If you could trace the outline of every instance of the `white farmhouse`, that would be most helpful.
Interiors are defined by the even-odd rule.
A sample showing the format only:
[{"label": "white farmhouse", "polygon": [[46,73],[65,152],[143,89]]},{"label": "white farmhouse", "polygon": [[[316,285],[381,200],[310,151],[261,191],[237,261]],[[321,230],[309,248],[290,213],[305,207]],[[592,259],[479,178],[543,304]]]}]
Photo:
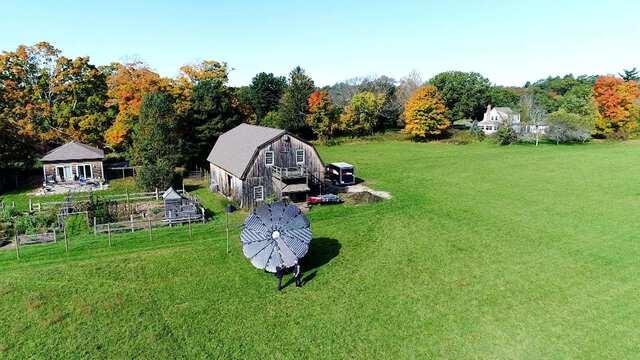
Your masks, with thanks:
[{"label": "white farmhouse", "polygon": [[488,105],[482,121],[477,124],[480,129],[487,135],[495,133],[500,126],[507,124],[512,127],[517,131],[519,131],[520,123],[520,114],[515,112],[510,107],[496,107],[492,108],[491,105]]},{"label": "white farmhouse", "polygon": [[487,135],[495,133],[501,125],[510,125],[517,133],[537,135],[544,135],[548,127],[546,124],[521,124],[520,114],[507,107],[496,107],[492,108],[490,104],[485,113],[482,121],[476,125]]}]

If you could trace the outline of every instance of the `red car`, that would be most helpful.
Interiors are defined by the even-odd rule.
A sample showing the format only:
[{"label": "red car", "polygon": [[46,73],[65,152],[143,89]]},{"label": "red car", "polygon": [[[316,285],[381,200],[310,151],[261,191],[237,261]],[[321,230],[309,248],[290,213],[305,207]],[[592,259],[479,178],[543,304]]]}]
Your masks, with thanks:
[{"label": "red car", "polygon": [[322,204],[339,203],[342,201],[341,200],[337,195],[333,194],[323,194],[325,195],[315,196],[311,196],[307,198],[307,203],[311,205],[312,204]]}]

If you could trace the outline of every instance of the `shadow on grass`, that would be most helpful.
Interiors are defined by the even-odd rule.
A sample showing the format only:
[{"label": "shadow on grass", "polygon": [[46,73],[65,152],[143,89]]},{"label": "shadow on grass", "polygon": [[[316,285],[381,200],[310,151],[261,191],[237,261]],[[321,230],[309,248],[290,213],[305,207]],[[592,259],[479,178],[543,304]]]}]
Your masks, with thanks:
[{"label": "shadow on grass", "polygon": [[[303,286],[314,279],[317,274],[317,270],[328,263],[339,255],[341,247],[341,245],[337,239],[321,237],[312,239],[309,251],[305,257],[301,261],[301,266],[303,273],[302,284]],[[292,284],[295,278],[291,277],[282,287],[285,288]]]}]

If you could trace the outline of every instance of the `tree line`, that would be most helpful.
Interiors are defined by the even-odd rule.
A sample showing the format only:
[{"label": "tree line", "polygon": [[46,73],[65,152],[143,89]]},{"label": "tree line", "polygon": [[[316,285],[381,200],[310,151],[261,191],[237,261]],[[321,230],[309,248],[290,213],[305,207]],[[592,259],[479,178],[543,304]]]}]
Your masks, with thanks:
[{"label": "tree line", "polygon": [[339,136],[364,136],[391,129],[402,129],[415,139],[444,138],[457,122],[480,120],[488,105],[511,107],[520,112],[524,123],[547,122],[558,139],[571,139],[580,136],[627,138],[636,134],[640,117],[638,73],[634,68],[617,75],[551,77],[517,87],[496,86],[479,73],[454,71],[441,73],[426,81],[414,72],[398,80],[386,76],[352,79],[320,88],[303,68],[295,67],[286,77],[263,72],[256,75],[248,86],[229,87],[227,63],[210,60],[183,66],[175,78],[162,77],[142,62],[117,63],[96,67],[88,57],[66,58],[51,44],[42,42],[0,53],[0,168],[28,168],[34,166],[41,155],[56,146],[74,140],[105,148],[110,157],[128,159],[154,173],[176,165],[193,166],[202,164],[219,134],[243,122],[286,129],[304,138],[326,141]]}]

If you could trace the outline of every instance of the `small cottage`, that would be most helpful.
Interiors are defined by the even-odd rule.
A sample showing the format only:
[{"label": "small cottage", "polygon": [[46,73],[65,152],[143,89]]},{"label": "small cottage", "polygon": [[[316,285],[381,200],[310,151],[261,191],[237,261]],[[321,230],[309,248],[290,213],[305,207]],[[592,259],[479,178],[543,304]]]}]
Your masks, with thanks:
[{"label": "small cottage", "polygon": [[84,144],[76,142],[70,142],[48,152],[41,160],[43,164],[44,183],[72,183],[90,180],[104,180],[104,165],[103,167],[104,154],[103,150]]},{"label": "small cottage", "polygon": [[284,130],[246,124],[241,124],[220,136],[207,159],[210,163],[211,189],[219,192],[238,203],[244,208],[254,208],[270,198],[278,199],[287,198],[293,201],[304,201],[310,192],[319,190],[324,180],[324,165],[315,148],[310,144]]}]

